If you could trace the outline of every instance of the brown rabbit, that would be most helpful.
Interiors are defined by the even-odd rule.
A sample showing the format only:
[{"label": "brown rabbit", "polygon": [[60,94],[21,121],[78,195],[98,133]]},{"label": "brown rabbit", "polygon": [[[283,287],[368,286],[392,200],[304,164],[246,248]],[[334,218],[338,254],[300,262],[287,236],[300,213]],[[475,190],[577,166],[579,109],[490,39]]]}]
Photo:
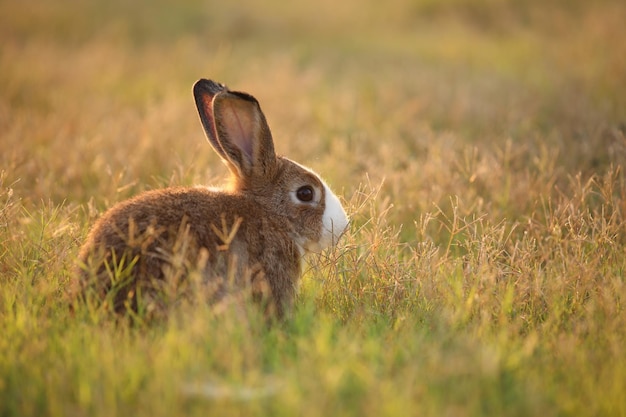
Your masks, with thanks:
[{"label": "brown rabbit", "polygon": [[[306,252],[319,250],[336,242],[348,225],[348,218],[338,199],[320,177],[311,170],[275,153],[271,131],[256,99],[246,93],[229,91],[224,85],[202,78],[194,85],[193,92],[200,118],[210,144],[229,168],[231,175],[230,185],[223,189],[203,187],[174,187],[146,192],[112,207],[96,222],[79,254],[80,270],[75,290],[83,295],[89,290],[102,300],[108,295],[116,312],[143,307],[152,308],[161,307],[165,296],[170,301],[186,291],[206,290],[210,301],[218,300],[233,291],[249,287],[254,298],[267,299],[267,306],[280,317],[292,304],[301,272],[301,259]],[[201,283],[192,289],[190,281]]]}]

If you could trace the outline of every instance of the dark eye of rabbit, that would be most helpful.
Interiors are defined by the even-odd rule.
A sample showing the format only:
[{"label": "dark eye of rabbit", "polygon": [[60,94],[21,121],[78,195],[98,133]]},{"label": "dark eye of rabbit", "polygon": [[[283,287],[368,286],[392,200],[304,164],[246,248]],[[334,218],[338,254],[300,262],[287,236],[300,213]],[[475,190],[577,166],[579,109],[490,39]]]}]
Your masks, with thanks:
[{"label": "dark eye of rabbit", "polygon": [[314,196],[314,191],[312,187],[308,185],[299,188],[296,192],[296,196],[300,201],[305,202],[310,202],[313,200]]}]

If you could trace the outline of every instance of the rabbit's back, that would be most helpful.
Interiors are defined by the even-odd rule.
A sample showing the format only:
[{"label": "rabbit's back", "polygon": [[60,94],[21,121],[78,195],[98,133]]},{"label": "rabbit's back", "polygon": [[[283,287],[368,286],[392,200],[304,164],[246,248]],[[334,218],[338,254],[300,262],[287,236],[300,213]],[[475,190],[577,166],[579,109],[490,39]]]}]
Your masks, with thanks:
[{"label": "rabbit's back", "polygon": [[97,221],[79,255],[81,266],[79,287],[96,288],[100,295],[109,291],[116,285],[116,280],[121,283],[114,297],[115,309],[121,310],[130,295],[135,297],[138,287],[144,292],[183,284],[193,270],[199,272],[205,284],[217,288],[215,297],[223,292],[219,285],[235,277],[237,287],[256,285],[260,291],[268,291],[280,311],[283,304],[289,304],[294,294],[300,272],[300,253],[291,236],[291,231],[285,229],[285,222],[275,217],[276,213],[265,213],[259,204],[246,196],[199,188],[171,188],[147,192],[113,207]]}]

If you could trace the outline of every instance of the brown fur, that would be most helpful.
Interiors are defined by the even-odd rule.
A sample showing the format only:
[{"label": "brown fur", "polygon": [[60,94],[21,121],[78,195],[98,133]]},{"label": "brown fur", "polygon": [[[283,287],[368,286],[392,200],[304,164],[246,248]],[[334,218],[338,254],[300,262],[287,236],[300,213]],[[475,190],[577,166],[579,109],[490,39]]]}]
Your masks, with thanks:
[{"label": "brown fur", "polygon": [[[166,267],[172,264],[170,257],[184,255],[185,269],[201,268],[205,280],[227,280],[230,273],[240,277],[251,274],[249,283],[239,283],[240,287],[261,280],[269,285],[275,306],[281,311],[291,303],[300,273],[300,254],[290,238],[291,229],[283,226],[288,223],[281,215],[263,216],[250,216],[260,211],[257,203],[239,195],[216,193],[204,188],[171,188],[148,192],[115,206],[96,223],[80,253],[79,257],[86,267],[83,271],[83,283],[96,284],[101,294],[111,289],[111,279],[104,263],[111,263],[113,254],[118,261],[123,255],[129,261],[138,257],[138,262],[133,270],[132,281],[119,290],[115,297],[115,311],[122,311],[125,307],[125,302],[132,301],[132,307],[136,307],[137,285],[143,285],[143,291],[153,289],[154,282],[172,278]],[[229,233],[238,218],[244,219],[236,230],[235,240],[229,244],[215,234],[214,227],[222,232],[221,215],[226,223],[225,234]],[[228,271],[229,265],[228,259],[234,255],[241,261],[257,260],[248,265],[246,271],[238,264],[235,271]],[[206,249],[207,261],[200,265],[200,249]],[[187,244],[186,253],[176,246]],[[219,287],[216,295],[225,290]],[[107,248],[103,253],[97,248]],[[154,231],[147,232],[151,225]]]},{"label": "brown fur", "polygon": [[[281,316],[292,303],[300,275],[301,256],[308,243],[319,241],[325,201],[324,187],[316,175],[287,159],[275,156],[271,133],[256,99],[244,93],[230,92],[223,85],[201,79],[194,87],[194,94],[202,123],[209,141],[230,169],[232,176],[231,189],[221,191],[205,188],[170,188],[147,192],[115,205],[96,222],[79,254],[80,270],[73,290],[75,294],[94,293],[100,301],[109,295],[114,310],[137,309],[142,303],[157,308],[197,291],[205,291],[208,301],[216,300],[236,289],[249,289],[254,298],[268,301],[268,309]],[[305,184],[314,188],[316,200],[305,204],[292,201],[294,191]],[[193,286],[191,275],[198,277],[199,285]]]}]

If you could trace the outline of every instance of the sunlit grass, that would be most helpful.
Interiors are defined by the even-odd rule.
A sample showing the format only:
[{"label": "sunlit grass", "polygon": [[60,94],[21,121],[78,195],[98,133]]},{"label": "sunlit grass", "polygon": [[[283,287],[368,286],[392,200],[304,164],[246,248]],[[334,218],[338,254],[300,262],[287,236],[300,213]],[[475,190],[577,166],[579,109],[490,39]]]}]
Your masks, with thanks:
[{"label": "sunlit grass", "polygon": [[[0,1],[0,342],[0,415],[31,415],[355,415],[626,415],[626,287],[625,78],[624,8],[620,2],[467,0],[364,2],[285,3],[276,1],[208,4],[200,2],[110,3],[42,0],[32,3]],[[257,96],[275,135],[277,151],[318,170],[343,198],[353,222],[337,248],[309,259],[294,312],[286,322],[268,326],[252,305],[246,315],[221,313],[207,305],[184,305],[165,321],[120,323],[87,304],[71,304],[66,295],[78,249],[93,222],[107,207],[142,190],[172,185],[219,184],[227,172],[206,143],[191,98],[191,84],[200,77],[211,77]]]}]

